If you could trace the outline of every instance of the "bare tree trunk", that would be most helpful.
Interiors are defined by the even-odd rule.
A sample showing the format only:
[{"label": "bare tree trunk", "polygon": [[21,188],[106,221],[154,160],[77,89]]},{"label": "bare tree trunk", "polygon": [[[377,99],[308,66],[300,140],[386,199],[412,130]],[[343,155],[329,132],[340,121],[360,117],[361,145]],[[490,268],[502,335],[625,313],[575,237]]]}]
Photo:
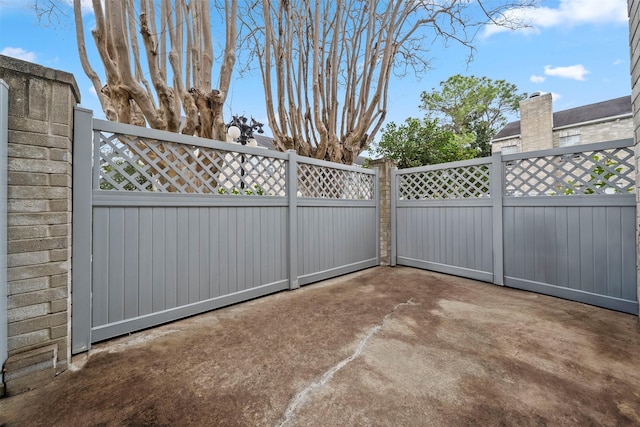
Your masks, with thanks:
[{"label": "bare tree trunk", "polygon": [[[268,122],[275,138],[274,144],[279,150],[294,149],[300,154],[341,163],[352,163],[373,139],[386,117],[389,82],[393,71],[400,73],[411,70],[419,74],[428,68],[427,54],[429,45],[437,38],[455,40],[470,47],[478,25],[499,19],[506,9],[531,5],[536,0],[517,0],[500,2],[490,10],[487,0],[472,2],[461,0],[442,2],[425,1],[349,0],[262,0],[248,6],[244,16],[249,26],[260,30],[254,32],[254,45],[263,80]],[[479,17],[478,21],[471,21],[469,16]],[[514,23],[502,21],[506,26]]]},{"label": "bare tree trunk", "polygon": [[[225,47],[218,73],[220,87],[212,88],[212,75],[214,60],[212,31],[211,18],[209,0],[137,0],[92,0],[96,24],[92,33],[106,76],[104,85],[89,62],[86,50],[80,0],[74,0],[74,13],[77,41],[82,66],[98,93],[103,110],[110,120],[139,125],[147,125],[153,128],[225,140],[225,125],[223,107],[227,96],[236,59],[237,27],[237,0],[223,0]],[[168,82],[168,69],[174,78]],[[144,47],[141,51],[139,39]]]}]

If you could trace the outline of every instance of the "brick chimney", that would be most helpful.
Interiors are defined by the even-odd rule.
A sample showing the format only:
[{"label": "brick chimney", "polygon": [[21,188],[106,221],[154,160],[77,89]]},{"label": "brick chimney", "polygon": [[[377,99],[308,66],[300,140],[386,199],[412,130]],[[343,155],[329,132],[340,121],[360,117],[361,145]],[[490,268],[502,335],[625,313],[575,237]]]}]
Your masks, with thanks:
[{"label": "brick chimney", "polygon": [[528,151],[547,149],[553,148],[553,125],[552,102],[552,97],[551,93],[541,94],[537,92],[530,96],[527,100],[520,102],[521,139],[523,152]]}]

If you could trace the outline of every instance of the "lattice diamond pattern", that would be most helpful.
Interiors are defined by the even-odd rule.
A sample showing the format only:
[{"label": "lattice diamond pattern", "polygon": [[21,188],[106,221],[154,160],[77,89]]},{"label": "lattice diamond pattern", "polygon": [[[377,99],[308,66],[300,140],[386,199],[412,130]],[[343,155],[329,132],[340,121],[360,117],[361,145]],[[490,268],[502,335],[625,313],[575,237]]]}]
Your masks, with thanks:
[{"label": "lattice diamond pattern", "polygon": [[566,195],[605,194],[616,194],[633,192],[635,187],[634,154],[631,147],[606,150],[585,152],[579,154],[539,157],[512,161],[505,163],[504,174],[505,196],[543,196]]},{"label": "lattice diamond pattern", "polygon": [[339,199],[370,200],[374,199],[374,182],[373,175],[353,171],[349,171],[301,163],[298,166],[298,191],[301,197]]},{"label": "lattice diamond pattern", "polygon": [[105,190],[170,192],[204,194],[240,194],[282,196],[286,195],[286,161],[281,159],[167,142],[115,134],[100,133],[100,175],[99,188]]},{"label": "lattice diamond pattern", "polygon": [[490,189],[490,170],[487,164],[425,171],[399,175],[399,195],[401,200],[457,199],[488,197]]}]

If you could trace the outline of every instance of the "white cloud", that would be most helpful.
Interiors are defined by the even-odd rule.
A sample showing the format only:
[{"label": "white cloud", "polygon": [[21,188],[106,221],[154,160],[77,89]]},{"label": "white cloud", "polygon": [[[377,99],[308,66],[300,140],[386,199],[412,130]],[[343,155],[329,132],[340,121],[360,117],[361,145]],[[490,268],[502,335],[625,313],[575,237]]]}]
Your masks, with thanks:
[{"label": "white cloud", "polygon": [[542,29],[560,26],[574,26],[584,24],[628,23],[627,0],[561,0],[557,8],[542,7],[515,8],[506,11],[498,22],[508,27],[491,24],[485,27],[482,37],[488,37],[497,33],[509,31],[509,23],[525,27],[517,31],[530,32],[538,32]]},{"label": "white cloud", "polygon": [[548,76],[552,76],[582,81],[585,80],[585,75],[590,73],[581,63],[576,65],[569,66],[563,67],[552,67],[549,65],[544,66],[544,74]]},{"label": "white cloud", "polygon": [[88,89],[89,93],[90,93],[95,96],[97,97],[98,96],[96,91],[94,87],[92,86],[91,85]]},{"label": "white cloud", "polygon": [[626,63],[621,59],[616,59],[613,63],[614,66],[620,65]]},{"label": "white cloud", "polygon": [[0,54],[22,60],[30,62],[36,62],[36,55],[34,52],[30,52],[18,47],[4,47],[0,53]]},{"label": "white cloud", "polygon": [[530,81],[534,83],[542,83],[547,79],[543,76],[533,75],[530,77]]}]

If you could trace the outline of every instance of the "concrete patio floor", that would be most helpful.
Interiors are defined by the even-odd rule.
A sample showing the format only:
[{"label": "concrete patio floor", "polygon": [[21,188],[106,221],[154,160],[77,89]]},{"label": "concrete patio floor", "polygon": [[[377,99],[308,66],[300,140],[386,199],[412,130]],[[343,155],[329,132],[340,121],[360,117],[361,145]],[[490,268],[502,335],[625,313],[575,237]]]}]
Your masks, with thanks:
[{"label": "concrete patio floor", "polygon": [[63,373],[46,387],[0,401],[0,425],[18,426],[49,425],[81,426],[102,425],[346,426],[531,425],[640,425],[640,325],[637,317],[559,299],[405,267],[378,267],[293,291],[284,292],[95,345],[83,369]]}]

